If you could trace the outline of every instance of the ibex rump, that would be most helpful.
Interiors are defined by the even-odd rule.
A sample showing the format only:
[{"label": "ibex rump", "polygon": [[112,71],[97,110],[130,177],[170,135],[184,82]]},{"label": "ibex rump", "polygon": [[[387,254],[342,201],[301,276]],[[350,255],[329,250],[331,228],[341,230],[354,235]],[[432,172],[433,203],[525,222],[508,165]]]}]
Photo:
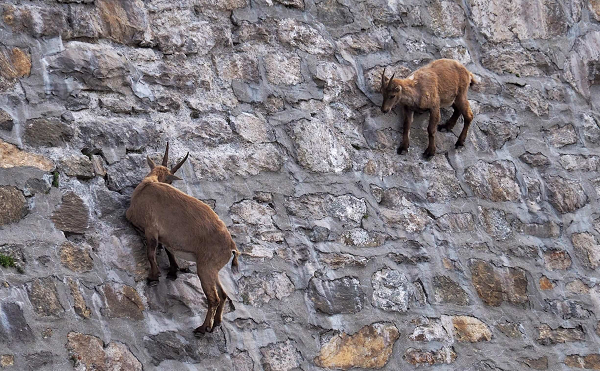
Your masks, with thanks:
[{"label": "ibex rump", "polygon": [[440,131],[451,131],[462,114],[464,121],[464,126],[456,144],[457,148],[463,146],[473,117],[467,97],[468,87],[476,82],[473,74],[466,69],[460,62],[449,59],[439,59],[417,70],[405,79],[386,78],[384,69],[381,82],[381,91],[383,95],[382,112],[387,113],[397,104],[402,104],[404,119],[402,144],[398,148],[397,153],[401,154],[407,151],[409,147],[409,134],[414,112],[429,111],[430,116],[428,128],[429,144],[423,155],[428,158],[436,154],[435,140],[435,135],[440,118],[440,108],[453,106],[454,112],[450,119],[443,125],[439,126]]},{"label": "ibex rump", "polygon": [[219,280],[218,272],[229,260],[233,253],[232,271],[237,272],[239,252],[226,226],[208,205],[180,191],[169,184],[177,178],[173,174],[188,156],[170,171],[166,168],[168,155],[168,146],[162,166],[156,166],[151,159],[147,158],[151,171],[134,190],[131,199],[131,204],[126,213],[127,219],[137,228],[144,232],[147,242],[147,255],[150,265],[149,283],[157,283],[159,274],[156,258],[156,251],[159,243],[165,245],[171,266],[169,274],[176,274],[177,266],[173,255],[196,262],[198,275],[208,303],[207,315],[203,324],[193,331],[197,334],[203,334],[207,331],[211,332],[221,324],[224,306],[228,298]]}]

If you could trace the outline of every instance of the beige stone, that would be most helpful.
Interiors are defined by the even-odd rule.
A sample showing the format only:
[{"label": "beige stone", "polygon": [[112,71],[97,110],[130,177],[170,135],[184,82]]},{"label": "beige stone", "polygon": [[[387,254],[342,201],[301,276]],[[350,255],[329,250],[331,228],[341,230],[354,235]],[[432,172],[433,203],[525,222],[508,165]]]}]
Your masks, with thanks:
[{"label": "beige stone", "polygon": [[19,150],[15,145],[0,140],[0,157],[2,160],[0,163],[0,168],[27,167],[35,167],[44,171],[52,171],[55,167],[52,161],[43,156]]},{"label": "beige stone", "polygon": [[346,370],[354,367],[375,369],[380,368],[386,365],[392,353],[394,344],[399,337],[398,329],[392,324],[388,323],[376,323],[364,327],[354,334],[350,335],[343,333],[337,334],[322,346],[318,356],[314,360],[317,365],[325,368]]}]

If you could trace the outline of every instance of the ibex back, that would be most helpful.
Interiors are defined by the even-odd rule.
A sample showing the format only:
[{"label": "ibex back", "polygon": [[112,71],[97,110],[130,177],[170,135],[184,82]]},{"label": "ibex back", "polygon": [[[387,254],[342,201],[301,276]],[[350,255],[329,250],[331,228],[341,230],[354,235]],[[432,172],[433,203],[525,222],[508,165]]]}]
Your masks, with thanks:
[{"label": "ibex back", "polygon": [[224,306],[228,298],[219,280],[218,272],[229,260],[233,253],[232,271],[237,272],[239,252],[226,226],[212,209],[204,203],[184,193],[164,182],[175,171],[169,171],[164,160],[162,166],[156,166],[152,160],[147,158],[151,171],[134,190],[126,217],[130,222],[144,233],[147,241],[147,255],[150,265],[149,283],[158,282],[159,273],[156,258],[156,250],[159,243],[163,244],[168,251],[172,271],[174,260],[172,255],[188,260],[195,261],[197,266],[197,273],[208,302],[208,310],[204,323],[193,331],[197,334],[203,334],[207,331],[211,332],[221,324]]}]

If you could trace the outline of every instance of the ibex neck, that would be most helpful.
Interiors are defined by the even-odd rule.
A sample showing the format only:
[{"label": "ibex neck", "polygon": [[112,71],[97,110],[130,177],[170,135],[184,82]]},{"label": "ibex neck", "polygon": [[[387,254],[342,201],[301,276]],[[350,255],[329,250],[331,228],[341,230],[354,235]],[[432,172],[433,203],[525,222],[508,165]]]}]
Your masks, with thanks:
[{"label": "ibex neck", "polygon": [[141,181],[144,182],[159,182],[157,175],[151,174],[147,176]]}]

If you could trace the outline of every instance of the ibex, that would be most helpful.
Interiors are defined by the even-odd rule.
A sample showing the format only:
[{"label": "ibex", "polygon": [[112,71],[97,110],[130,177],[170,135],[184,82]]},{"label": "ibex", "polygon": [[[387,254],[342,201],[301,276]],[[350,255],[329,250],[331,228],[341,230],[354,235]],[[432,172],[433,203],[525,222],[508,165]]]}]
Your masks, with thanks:
[{"label": "ibex", "polygon": [[226,226],[212,209],[204,203],[180,191],[169,184],[178,178],[174,174],[187,158],[189,154],[169,171],[167,167],[168,157],[168,146],[162,163],[159,167],[147,156],[147,161],[151,171],[134,190],[131,199],[131,204],[126,213],[126,217],[133,225],[144,233],[147,241],[147,255],[150,265],[148,284],[158,284],[159,273],[156,258],[156,251],[159,243],[164,244],[171,265],[169,275],[176,275],[177,267],[174,255],[187,260],[196,261],[197,273],[208,302],[208,309],[204,323],[193,331],[196,335],[211,332],[221,324],[224,306],[228,298],[219,280],[218,272],[229,260],[233,253],[231,268],[234,273],[238,271],[238,258],[239,252]]},{"label": "ibex", "polygon": [[407,152],[409,145],[409,135],[414,111],[423,112],[428,110],[430,115],[428,128],[429,144],[423,155],[428,158],[434,156],[436,151],[435,140],[435,135],[440,118],[440,108],[452,106],[454,111],[450,119],[443,125],[439,126],[439,131],[451,131],[462,113],[464,121],[463,129],[455,145],[456,148],[463,146],[473,117],[467,97],[468,88],[477,82],[474,75],[465,68],[460,62],[449,59],[439,59],[415,71],[405,79],[394,79],[394,74],[390,80],[385,77],[385,67],[382,74],[381,91],[383,95],[382,112],[387,113],[398,104],[402,105],[404,118],[402,143],[397,150],[398,155]]}]

